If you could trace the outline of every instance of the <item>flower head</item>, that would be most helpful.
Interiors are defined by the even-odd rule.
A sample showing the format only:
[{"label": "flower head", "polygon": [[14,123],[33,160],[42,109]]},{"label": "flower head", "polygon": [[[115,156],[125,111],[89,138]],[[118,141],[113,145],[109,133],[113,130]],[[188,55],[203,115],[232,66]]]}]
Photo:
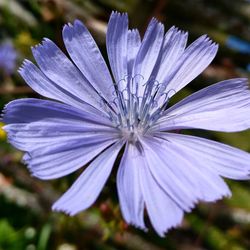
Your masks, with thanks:
[{"label": "flower head", "polygon": [[16,51],[13,46],[12,43],[8,42],[0,45],[0,69],[2,69],[5,73],[10,74],[14,71],[15,67],[15,66],[17,55]]},{"label": "flower head", "polygon": [[53,205],[53,209],[73,215],[91,206],[96,200],[108,178],[118,154],[124,148],[117,175],[117,188],[122,213],[125,221],[146,230],[144,222],[144,207],[147,212],[153,226],[159,235],[163,235],[167,230],[180,224],[184,213],[190,211],[198,201],[213,201],[230,195],[230,191],[221,177],[236,179],[250,179],[250,155],[244,151],[210,140],[173,132],[180,129],[202,129],[231,132],[248,129],[250,125],[250,93],[246,79],[235,79],[219,82],[195,93],[169,108],[168,103],[169,99],[203,71],[214,58],[218,47],[206,36],[202,36],[186,48],[187,34],[173,27],[164,34],[164,26],[155,19],[151,21],[142,40],[137,29],[128,29],[128,15],[113,12],[109,20],[107,34],[107,52],[112,76],[94,40],[84,25],[79,21],[63,26],[63,40],[71,60],[49,39],[44,39],[43,43],[31,49],[38,66],[26,59],[19,71],[24,80],[38,93],[53,100],[21,99],[10,102],[5,108],[4,120],[10,143],[19,149],[25,151],[24,160],[33,175],[41,179],[52,179],[61,177],[73,172],[89,162],[87,167],[68,191]]}]

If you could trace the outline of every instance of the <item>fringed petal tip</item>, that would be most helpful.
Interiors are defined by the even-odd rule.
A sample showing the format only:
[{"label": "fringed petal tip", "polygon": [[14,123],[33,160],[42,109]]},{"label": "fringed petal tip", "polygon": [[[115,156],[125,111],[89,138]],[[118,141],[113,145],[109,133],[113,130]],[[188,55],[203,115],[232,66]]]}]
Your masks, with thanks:
[{"label": "fringed petal tip", "polygon": [[32,62],[30,60],[26,59],[24,59],[21,65],[18,70],[19,73],[21,74],[28,65],[32,64]]},{"label": "fringed petal tip", "polygon": [[161,230],[154,228],[154,225],[153,227],[156,232],[161,238],[165,238],[167,233],[172,230],[177,228],[181,226],[183,222],[183,219],[184,215],[180,220],[175,223],[167,228],[166,228],[162,230]]},{"label": "fringed petal tip", "polygon": [[[9,104],[5,104],[0,114],[0,121],[4,123],[4,117],[6,113],[7,105]],[[5,132],[5,126],[4,126],[2,128]]]},{"label": "fringed petal tip", "polygon": [[34,178],[42,180],[43,179],[39,177],[39,176],[30,165],[30,163],[32,159],[31,153],[30,155],[28,152],[25,152],[21,160],[21,162],[24,166],[25,165],[29,172],[32,178],[33,176]]},{"label": "fringed petal tip", "polygon": [[158,18],[152,17],[148,26],[153,25],[158,25],[163,26],[164,29],[164,25],[157,19]]},{"label": "fringed petal tip", "polygon": [[128,17],[128,13],[124,12],[120,13],[122,12],[116,11],[112,11],[110,17],[110,18],[113,17]]},{"label": "fringed petal tip", "polygon": [[225,193],[219,194],[215,197],[207,198],[205,200],[201,198],[202,199],[200,199],[195,203],[193,208],[189,211],[185,211],[185,212],[190,213],[194,208],[195,207],[200,204],[205,203],[216,203],[218,201],[222,201],[223,199],[227,199],[232,197],[232,194],[229,188]]},{"label": "fringed petal tip", "polygon": [[51,209],[53,210],[51,211],[60,212],[66,214],[66,215],[71,217],[75,216],[78,212],[73,212],[69,210],[62,208],[60,206],[59,207],[57,203],[58,202],[54,203]]},{"label": "fringed petal tip", "polygon": [[[216,52],[217,53],[219,45],[215,42],[206,34],[201,36],[198,39],[193,42],[193,44],[199,44],[200,47],[203,46],[207,48],[208,49],[212,49],[210,48],[214,49],[212,51],[208,50],[208,52],[209,52],[215,56]],[[214,53],[211,53],[212,52]]]},{"label": "fringed petal tip", "polygon": [[137,223],[131,222],[127,222],[125,221],[127,224],[132,226],[136,228],[145,232],[145,233],[149,231],[149,230],[144,224],[142,225],[138,225]]},{"label": "fringed petal tip", "polygon": [[31,50],[32,52],[34,57],[36,57],[36,55],[41,53],[42,54],[46,51],[54,52],[53,51],[51,48],[56,44],[53,41],[48,38],[44,37],[42,40],[42,42],[32,47],[31,46]]},{"label": "fringed petal tip", "polygon": [[178,35],[180,34],[181,35],[186,37],[187,39],[188,35],[188,31],[185,31],[175,26],[171,26],[165,35],[169,34],[167,33],[172,33]]}]

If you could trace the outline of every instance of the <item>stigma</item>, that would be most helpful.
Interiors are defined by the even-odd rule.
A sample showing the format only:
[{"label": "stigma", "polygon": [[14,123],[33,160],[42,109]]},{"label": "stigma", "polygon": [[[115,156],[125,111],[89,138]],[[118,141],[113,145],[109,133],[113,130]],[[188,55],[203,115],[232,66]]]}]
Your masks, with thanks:
[{"label": "stigma", "polygon": [[[165,110],[169,101],[169,93],[164,92],[166,84],[160,83],[152,76],[148,81],[144,81],[144,77],[138,74],[132,77],[127,76],[122,79],[118,82],[114,84],[115,90],[113,94],[114,98],[112,104],[105,103],[106,110],[109,115],[109,118],[112,122],[121,132],[122,137],[131,142],[135,142],[138,140],[138,136],[145,134],[150,128],[161,116]],[[115,105],[115,109],[111,108]]]}]

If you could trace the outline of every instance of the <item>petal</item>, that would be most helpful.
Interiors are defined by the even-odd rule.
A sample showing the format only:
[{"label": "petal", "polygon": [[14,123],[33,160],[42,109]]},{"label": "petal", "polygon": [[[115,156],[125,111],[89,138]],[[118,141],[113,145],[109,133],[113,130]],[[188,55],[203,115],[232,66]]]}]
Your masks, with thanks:
[{"label": "petal", "polygon": [[247,129],[250,127],[250,94],[247,79],[230,79],[232,80],[223,81],[203,89],[187,97],[169,109],[165,111],[163,117],[160,118],[153,127],[154,130],[173,130],[187,128],[195,128],[230,132],[239,131]]},{"label": "petal", "polygon": [[[121,14],[117,12],[112,12],[108,24],[106,40],[107,51],[110,64],[115,80],[118,85],[125,82],[120,80],[124,79],[128,75],[127,66],[127,56],[128,26],[128,18],[127,14]],[[122,91],[126,86],[119,86]]]},{"label": "petal", "polygon": [[53,205],[53,210],[62,211],[71,215],[74,215],[83,210],[91,206],[95,201],[100,193],[108,178],[111,172],[113,165],[118,154],[120,150],[124,143],[120,141],[110,147],[95,159],[80,176],[67,192]]},{"label": "petal", "polygon": [[246,179],[250,179],[250,154],[236,148],[220,143],[210,140],[193,136],[171,133],[160,133],[156,134],[164,139],[169,141],[169,143],[173,142],[181,151],[185,151],[189,158],[200,160],[200,162],[205,162],[202,167],[206,170],[207,168],[217,174],[228,178],[242,180]]},{"label": "petal", "polygon": [[143,217],[144,213],[144,202],[141,189],[139,176],[140,172],[140,162],[137,157],[137,151],[136,147],[132,144],[127,144],[118,170],[117,179],[117,186],[119,198],[121,209],[123,216],[127,223],[134,225],[139,228],[146,229],[145,226]]},{"label": "petal", "polygon": [[[186,180],[182,180],[185,179],[185,175],[175,166],[179,164],[177,156],[175,162],[171,162],[171,157],[168,159],[169,153],[167,152],[164,153],[162,149],[158,152],[159,145],[158,141],[154,138],[147,138],[149,139],[144,139],[142,143],[145,149],[145,157],[148,163],[148,166],[152,175],[155,179],[158,184],[171,199],[183,210],[187,212],[191,211],[195,204],[198,200],[196,196],[188,190],[185,184]],[[164,157],[167,160],[163,160]],[[157,148],[157,150],[154,149]]]},{"label": "petal", "polygon": [[184,52],[186,46],[188,34],[177,29],[177,28],[173,27],[168,30],[169,31],[165,34],[163,46],[157,63],[157,67],[154,68],[158,71],[155,74],[155,78],[158,82],[162,83],[166,77],[167,76],[168,76],[170,72],[175,65],[176,62]]},{"label": "petal", "polygon": [[64,43],[69,54],[71,58],[91,85],[95,88],[95,90],[109,102],[112,102],[114,98],[113,94],[114,90],[113,81],[110,74],[106,64],[93,38],[85,26],[78,20],[76,20],[73,25],[69,24],[64,26],[63,31],[63,37]]},{"label": "petal", "polygon": [[46,180],[59,178],[67,175],[77,170],[85,165],[105,149],[112,144],[118,140],[116,139],[107,138],[98,139],[98,141],[93,138],[88,138],[88,142],[85,142],[86,138],[80,138],[76,140],[68,140],[67,142],[47,145],[37,148],[24,157],[23,161],[27,164],[30,171],[32,175],[40,179]]},{"label": "petal", "polygon": [[113,126],[111,121],[101,113],[92,113],[88,111],[81,110],[68,105],[52,101],[32,98],[25,98],[12,101],[5,106],[4,111],[3,119],[4,123],[8,124],[17,123],[27,123],[34,122],[47,119],[64,119],[64,123],[65,122],[69,123],[74,122],[82,123],[87,122],[92,122],[96,124],[101,125],[112,127]]},{"label": "petal", "polygon": [[166,232],[171,228],[175,227],[181,223],[183,216],[183,212],[181,208],[164,192],[150,172],[148,164],[145,159],[145,156],[139,155],[138,157],[140,160],[140,178],[143,195],[145,201],[148,214],[151,222],[154,228],[159,235],[163,237]]},{"label": "petal", "polygon": [[111,144],[115,142],[119,137],[117,130],[105,124],[105,118],[102,123],[102,117],[97,117],[76,109],[67,105],[49,101],[34,99],[21,99],[11,102],[6,106],[3,121],[8,124],[4,128],[8,134],[8,139],[11,144],[17,148],[26,152],[24,159],[33,175],[42,179],[49,179],[61,177],[76,170],[87,163],[99,153]]},{"label": "petal", "polygon": [[44,39],[43,43],[32,48],[33,55],[36,61],[43,73],[52,81],[62,88],[66,90],[73,95],[86,102],[98,109],[103,111],[102,102],[102,97],[95,90],[87,80],[82,74],[66,56],[53,42],[48,39]]},{"label": "petal", "polygon": [[[205,166],[203,159],[197,158],[190,154],[187,150],[183,150],[175,141],[174,139],[167,140],[168,136],[162,137],[158,133],[159,139],[154,139],[150,138],[151,148],[158,148],[154,151],[165,165],[164,171],[169,167],[168,171],[172,172],[172,176],[176,178],[176,182],[173,177],[172,190],[170,188],[171,183],[167,174],[168,173],[160,172],[159,168],[156,169],[150,168],[157,182],[161,187],[172,199],[179,207],[188,211],[185,207],[189,205],[191,209],[197,201],[207,201],[211,202],[220,199],[225,196],[230,196],[231,193],[226,184],[218,174]],[[179,198],[182,193],[187,199],[181,203]],[[150,153],[146,147],[145,151],[145,155]],[[172,194],[174,194],[173,190],[175,190],[176,195],[175,199]],[[185,187],[186,192],[182,191]],[[189,196],[188,198],[187,192],[189,192]],[[190,198],[191,195],[194,198]],[[159,175],[163,174],[163,176]]]},{"label": "petal", "polygon": [[141,40],[139,32],[137,29],[133,29],[128,31],[127,51],[128,72],[128,75],[131,76],[132,74],[132,68],[133,70],[135,60],[138,52],[141,45]]},{"label": "petal", "polygon": [[100,140],[104,135],[104,138],[117,138],[119,134],[114,130],[106,130],[98,126],[93,129],[93,123],[92,126],[87,126],[83,123],[64,123],[68,120],[62,120],[54,119],[53,121],[45,120],[40,122],[36,122],[24,124],[12,124],[4,126],[3,128],[8,134],[8,139],[14,146],[20,150],[27,151],[32,151],[38,147],[40,149],[40,145],[53,145],[53,143],[58,143],[67,141],[75,139],[80,140],[86,139],[87,136],[94,138],[99,136]]},{"label": "petal", "polygon": [[134,77],[139,76],[134,80],[138,81],[138,96],[142,98],[144,91],[147,81],[148,82],[156,62],[159,55],[159,53],[162,47],[164,32],[164,26],[160,23],[154,18],[153,18],[149,24],[143,39],[134,64],[133,74],[132,74]]},{"label": "petal", "polygon": [[[188,151],[184,150],[175,142],[174,138],[169,140],[165,138],[169,137],[164,133],[157,134],[158,138],[152,138],[144,139],[147,143],[147,147],[144,146],[146,156],[150,155],[156,162],[151,168],[152,173],[157,182],[161,187],[179,207],[186,211],[190,211],[191,209],[197,201],[215,201],[222,198],[224,196],[230,196],[231,193],[224,181],[219,176],[216,172],[203,165],[203,159],[190,155]],[[152,158],[149,162],[153,162]],[[183,196],[181,200],[181,195]]]},{"label": "petal", "polygon": [[[167,87],[165,88],[164,93],[167,93],[169,98],[185,86],[195,78],[203,71],[204,71],[214,58],[216,54],[219,46],[215,44],[204,35],[199,38],[190,45],[184,52],[181,57],[177,60],[172,69],[168,74],[163,81],[163,86]],[[162,91],[164,88],[162,86]]]},{"label": "petal", "polygon": [[20,75],[21,75],[28,85],[35,91],[41,95],[45,97],[60,101],[83,110],[99,114],[105,114],[102,112],[80,99],[75,95],[71,93],[66,89],[62,86],[60,86],[52,81],[43,74],[40,69],[31,62],[28,60],[24,60],[23,64],[19,70]]}]

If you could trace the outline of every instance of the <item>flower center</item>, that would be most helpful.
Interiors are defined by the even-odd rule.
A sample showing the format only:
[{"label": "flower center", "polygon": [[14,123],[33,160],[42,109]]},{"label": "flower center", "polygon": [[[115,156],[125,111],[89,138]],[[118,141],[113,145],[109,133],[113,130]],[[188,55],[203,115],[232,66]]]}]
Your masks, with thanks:
[{"label": "flower center", "polygon": [[148,130],[159,118],[163,113],[166,108],[169,101],[170,94],[175,93],[174,89],[165,93],[165,84],[160,83],[152,77],[147,81],[145,83],[143,76],[138,74],[132,77],[127,76],[114,85],[115,87],[114,99],[112,103],[116,106],[116,113],[114,110],[110,109],[111,105],[107,105],[107,110],[109,114],[110,119],[121,131],[123,137],[130,141],[136,141],[138,136],[145,134]]}]

